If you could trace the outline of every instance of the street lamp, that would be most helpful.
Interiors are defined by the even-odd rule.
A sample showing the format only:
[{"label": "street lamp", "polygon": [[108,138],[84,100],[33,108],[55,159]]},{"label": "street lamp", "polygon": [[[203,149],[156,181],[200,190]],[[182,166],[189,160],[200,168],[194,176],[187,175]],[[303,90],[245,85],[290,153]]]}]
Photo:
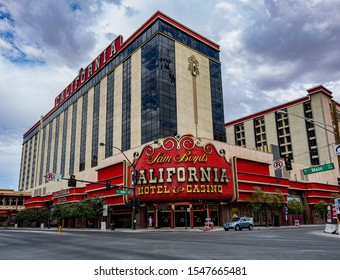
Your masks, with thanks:
[{"label": "street lamp", "polygon": [[[111,145],[111,147],[118,150],[125,158],[133,169],[133,175],[132,179],[133,185],[132,190],[133,188],[133,202],[132,213],[132,217],[131,226],[132,230],[136,230],[136,181],[137,183],[136,176],[136,164],[132,163],[123,151],[119,148]],[[106,144],[102,142],[101,141],[100,146],[106,146]]]}]

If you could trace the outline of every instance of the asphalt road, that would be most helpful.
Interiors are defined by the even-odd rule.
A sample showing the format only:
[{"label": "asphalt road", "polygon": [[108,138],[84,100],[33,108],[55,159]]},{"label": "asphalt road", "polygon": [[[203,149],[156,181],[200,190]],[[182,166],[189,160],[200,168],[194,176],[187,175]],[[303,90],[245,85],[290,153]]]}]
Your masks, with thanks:
[{"label": "asphalt road", "polygon": [[61,234],[54,230],[4,229],[0,229],[0,259],[5,260],[259,260],[340,260],[340,236],[324,233],[324,226],[308,226],[304,227],[275,228],[235,231],[231,230],[227,232],[221,229],[206,232],[200,231],[181,231],[139,230],[135,231],[127,230],[104,231],[96,230],[65,231]]}]

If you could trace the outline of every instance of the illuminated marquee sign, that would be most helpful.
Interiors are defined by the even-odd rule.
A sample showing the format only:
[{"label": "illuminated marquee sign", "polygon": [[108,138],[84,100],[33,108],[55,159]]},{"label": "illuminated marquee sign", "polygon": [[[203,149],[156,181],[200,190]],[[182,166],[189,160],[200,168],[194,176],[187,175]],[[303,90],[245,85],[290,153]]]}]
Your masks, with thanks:
[{"label": "illuminated marquee sign", "polygon": [[136,195],[143,201],[180,201],[209,200],[230,201],[233,197],[232,168],[225,158],[224,149],[218,152],[213,144],[209,143],[201,145],[199,140],[186,134],[185,136],[169,137],[156,146],[154,144],[146,146],[140,155],[135,155],[135,160],[138,179],[137,178]]},{"label": "illuminated marquee sign", "polygon": [[97,58],[88,65],[85,69],[81,68],[77,77],[55,98],[55,108],[59,106],[66,100],[91,78],[95,74],[101,69],[121,50],[122,40],[122,36],[118,36],[101,54],[99,54]]}]

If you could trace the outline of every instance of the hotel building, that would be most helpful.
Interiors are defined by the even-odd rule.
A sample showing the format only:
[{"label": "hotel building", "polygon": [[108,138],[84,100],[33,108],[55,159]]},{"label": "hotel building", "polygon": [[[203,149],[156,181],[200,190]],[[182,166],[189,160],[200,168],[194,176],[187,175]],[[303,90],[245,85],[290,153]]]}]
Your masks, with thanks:
[{"label": "hotel building", "polygon": [[[141,205],[137,212],[137,228],[146,227],[148,217],[154,217],[154,227],[194,227],[203,226],[207,218],[219,225],[232,216],[249,214],[245,203],[257,186],[270,193],[282,192],[287,202],[291,188],[296,189],[299,195],[304,195],[307,204],[311,206],[322,199],[329,203],[338,188],[336,184],[326,184],[319,180],[306,184],[298,173],[293,182],[281,174],[276,174],[272,168],[273,154],[227,144],[224,119],[221,64],[219,58],[220,46],[160,12],[156,12],[153,16],[125,41],[119,36],[89,64],[83,68],[70,84],[56,96],[53,108],[24,134],[19,189],[31,192],[32,197],[25,201],[25,208],[47,207],[51,204],[77,203],[85,198],[102,197],[107,205],[111,206],[106,221],[108,225],[113,220],[118,227],[129,227],[131,223],[131,210],[128,205],[130,199],[137,197]],[[258,212],[255,221],[259,225],[273,221],[266,213]],[[77,179],[76,187],[68,187],[68,180],[72,174]],[[336,180],[333,173],[329,171],[327,179],[332,183]],[[313,208],[308,219],[313,220]],[[75,219],[73,226],[81,226]],[[129,194],[122,194],[122,190],[128,190]],[[106,188],[107,183],[116,187]],[[132,177],[136,170],[135,183]]]},{"label": "hotel building", "polygon": [[[293,165],[297,164],[301,164],[305,166],[319,166],[324,164],[333,163],[338,171],[339,162],[335,150],[338,146],[339,140],[340,105],[333,99],[331,91],[321,85],[307,90],[307,96],[265,110],[227,123],[225,124],[227,137],[227,143],[251,149],[255,149],[263,151],[269,151],[272,145],[277,146],[280,158],[290,157]],[[330,183],[337,183],[337,173]],[[304,176],[302,169],[301,174],[304,180],[308,180],[308,176]]]}]

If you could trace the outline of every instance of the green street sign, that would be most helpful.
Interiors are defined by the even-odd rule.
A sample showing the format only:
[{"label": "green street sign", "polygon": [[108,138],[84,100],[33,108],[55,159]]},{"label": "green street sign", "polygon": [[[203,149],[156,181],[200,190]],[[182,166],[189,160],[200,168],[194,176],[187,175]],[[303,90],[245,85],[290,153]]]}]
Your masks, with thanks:
[{"label": "green street sign", "polygon": [[130,190],[116,190],[116,194],[130,194],[131,193]]},{"label": "green street sign", "polygon": [[329,170],[331,170],[335,169],[334,164],[332,163],[328,163],[328,164],[312,167],[304,169],[303,168],[304,175],[306,175],[314,173],[321,172]]}]

